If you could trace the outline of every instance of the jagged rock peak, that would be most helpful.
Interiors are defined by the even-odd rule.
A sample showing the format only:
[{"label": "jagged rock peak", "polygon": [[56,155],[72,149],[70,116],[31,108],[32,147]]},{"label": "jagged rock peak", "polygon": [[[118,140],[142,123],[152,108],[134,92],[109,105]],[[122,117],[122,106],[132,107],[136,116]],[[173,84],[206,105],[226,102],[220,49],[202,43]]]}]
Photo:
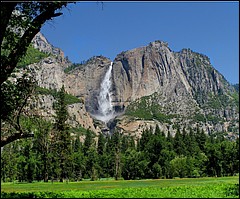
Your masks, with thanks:
[{"label": "jagged rock peak", "polygon": [[156,41],[150,42],[149,45],[151,47],[159,48],[162,47],[168,47],[168,43],[163,41],[157,40]]},{"label": "jagged rock peak", "polygon": [[184,48],[178,52],[174,53],[177,55],[185,56],[189,56],[193,57],[194,56],[198,58],[202,61],[204,61],[208,64],[210,64],[210,58],[208,56],[198,52],[195,52],[189,48]]},{"label": "jagged rock peak", "polygon": [[32,43],[34,47],[35,48],[43,52],[55,55],[56,56],[60,59],[59,60],[63,61],[67,62],[66,61],[64,57],[64,52],[59,48],[55,47],[51,44],[48,41],[44,35],[40,32],[38,32],[35,36],[32,41]]}]

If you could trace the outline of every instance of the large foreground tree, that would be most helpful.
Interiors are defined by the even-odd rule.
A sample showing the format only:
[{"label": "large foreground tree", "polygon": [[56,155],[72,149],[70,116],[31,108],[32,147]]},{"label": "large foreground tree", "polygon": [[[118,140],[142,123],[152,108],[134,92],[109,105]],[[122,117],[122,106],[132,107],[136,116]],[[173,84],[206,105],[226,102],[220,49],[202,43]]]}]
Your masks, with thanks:
[{"label": "large foreground tree", "polygon": [[[32,137],[32,134],[23,130],[20,123],[20,117],[24,107],[26,107],[28,100],[33,92],[33,87],[27,87],[30,85],[34,85],[29,81],[29,78],[20,78],[17,84],[8,80],[8,78],[12,75],[21,59],[24,57],[31,42],[34,37],[40,30],[44,23],[57,17],[64,13],[59,12],[70,3],[58,1],[54,2],[45,2],[29,1],[27,2],[1,2],[1,32],[0,36],[1,50],[1,64],[0,73],[1,95],[1,133],[1,147],[20,138]],[[10,134],[4,131],[3,124],[6,128],[6,121],[12,130]]]}]

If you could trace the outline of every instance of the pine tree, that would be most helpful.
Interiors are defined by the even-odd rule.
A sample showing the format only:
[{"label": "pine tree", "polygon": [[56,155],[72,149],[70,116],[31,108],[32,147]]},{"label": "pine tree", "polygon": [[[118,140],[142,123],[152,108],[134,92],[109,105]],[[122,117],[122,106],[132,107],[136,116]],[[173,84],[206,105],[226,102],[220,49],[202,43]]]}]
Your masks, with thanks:
[{"label": "pine tree", "polygon": [[184,153],[183,147],[184,147],[183,137],[180,131],[180,129],[177,129],[177,131],[174,137],[174,149],[178,156],[179,155],[183,155]]},{"label": "pine tree", "polygon": [[83,153],[83,147],[81,142],[80,141],[79,135],[77,135],[73,145],[73,154],[72,152],[73,160],[73,173],[72,175],[75,180],[80,181],[81,181],[83,177],[83,173],[86,167],[86,158]]},{"label": "pine tree", "polygon": [[189,152],[193,155],[195,155],[201,152],[198,144],[196,140],[196,135],[194,133],[192,128],[190,128],[188,136],[189,136],[189,142],[186,146],[188,151]]},{"label": "pine tree", "polygon": [[172,135],[171,134],[169,130],[168,129],[167,139],[166,137],[167,141],[167,147],[169,151],[173,151],[174,140]]},{"label": "pine tree", "polygon": [[99,155],[103,155],[105,147],[105,145],[106,141],[104,136],[101,132],[98,137],[98,141],[97,150]]},{"label": "pine tree", "polygon": [[55,106],[56,114],[55,122],[54,127],[54,149],[52,152],[58,154],[53,154],[56,156],[52,158],[55,159],[57,165],[58,163],[59,164],[59,168],[56,164],[56,173],[60,179],[60,183],[64,181],[62,180],[68,178],[68,174],[70,167],[69,162],[71,151],[71,139],[69,130],[69,126],[66,123],[68,116],[67,106],[65,96],[65,90],[63,85],[57,95],[57,102]]},{"label": "pine tree", "polygon": [[196,140],[198,144],[200,149],[202,150],[200,151],[204,151],[204,148],[206,140],[206,135],[203,130],[204,129],[200,130],[199,128],[198,126],[196,136]]},{"label": "pine tree", "polygon": [[184,126],[182,133],[182,140],[183,144],[182,147],[183,155],[187,156],[187,154],[188,156],[190,152],[191,154],[191,151],[189,152],[187,149],[188,144],[189,146],[189,140],[190,142],[189,137],[189,136],[187,132],[186,131],[185,127]]},{"label": "pine tree", "polygon": [[88,129],[87,128],[86,135],[84,141],[83,149],[84,155],[86,155],[88,150],[89,150],[89,148],[93,145],[94,141],[93,139],[94,137],[93,132]]},{"label": "pine tree", "polygon": [[105,173],[104,169],[106,164],[106,139],[102,133],[100,133],[98,137],[98,142],[97,149],[99,161],[99,177],[101,178],[105,177]]},{"label": "pine tree", "polygon": [[114,174],[115,180],[119,180],[118,179],[121,175],[121,150],[120,152],[121,144],[121,136],[119,132],[115,131],[112,136],[112,139],[114,144],[114,148],[115,152],[114,150],[115,160],[115,165],[114,163],[115,169],[114,167],[115,172]]},{"label": "pine tree", "polygon": [[90,148],[88,148],[86,156],[86,166],[87,170],[86,171],[87,177],[90,177],[91,180],[96,180],[98,177],[99,171],[98,173],[99,169],[98,158],[97,150],[95,146],[90,146]]},{"label": "pine tree", "polygon": [[36,151],[37,164],[38,172],[38,180],[42,180],[43,177],[44,181],[44,182],[48,182],[49,175],[50,161],[50,130],[52,127],[51,123],[39,118],[36,118],[36,119],[38,126],[37,125],[38,130],[36,131],[35,136],[33,143],[33,150]]}]

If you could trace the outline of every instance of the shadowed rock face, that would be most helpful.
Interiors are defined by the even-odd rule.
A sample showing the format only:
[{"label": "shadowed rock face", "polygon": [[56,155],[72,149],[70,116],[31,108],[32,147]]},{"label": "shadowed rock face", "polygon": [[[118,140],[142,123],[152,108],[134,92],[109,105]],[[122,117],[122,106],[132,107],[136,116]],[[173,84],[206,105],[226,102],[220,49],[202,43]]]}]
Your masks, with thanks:
[{"label": "shadowed rock face", "polygon": [[[154,97],[148,99],[150,103],[154,102],[162,107],[161,111],[165,114],[176,114],[183,118],[180,124],[188,120],[185,118],[193,116],[196,112],[205,116],[209,114],[216,116],[223,119],[225,123],[210,125],[202,124],[206,129],[210,127],[219,131],[224,130],[228,124],[225,124],[233,120],[238,121],[238,107],[232,104],[216,107],[207,106],[214,97],[221,95],[231,97],[231,93],[235,90],[224,78],[221,74],[212,67],[209,59],[207,56],[194,52],[189,49],[184,49],[179,52],[173,52],[168,46],[167,42],[155,41],[146,46],[137,48],[118,54],[113,61],[111,76],[112,85],[110,91],[112,94],[112,104],[117,115],[121,113],[132,102],[140,99],[141,97],[154,95]],[[55,53],[57,57],[50,57],[45,59],[40,63],[33,65],[37,68],[37,79],[40,86],[47,88],[54,88],[59,89],[64,84],[66,91],[71,94],[80,98],[84,99],[86,111],[93,115],[99,112],[98,98],[102,81],[112,61],[104,56],[96,56],[90,59],[84,64],[67,73],[63,72],[66,67],[72,64],[65,59],[60,51],[55,50],[48,44],[46,39],[39,37],[43,39],[37,38],[38,42],[35,42],[39,49],[48,50]],[[114,127],[121,127],[124,131],[124,122],[126,122],[126,117],[119,116],[118,119],[123,121],[123,123],[114,121]],[[145,124],[139,123],[138,129]],[[125,126],[132,126],[126,123]],[[172,120],[173,124],[176,121]]]}]

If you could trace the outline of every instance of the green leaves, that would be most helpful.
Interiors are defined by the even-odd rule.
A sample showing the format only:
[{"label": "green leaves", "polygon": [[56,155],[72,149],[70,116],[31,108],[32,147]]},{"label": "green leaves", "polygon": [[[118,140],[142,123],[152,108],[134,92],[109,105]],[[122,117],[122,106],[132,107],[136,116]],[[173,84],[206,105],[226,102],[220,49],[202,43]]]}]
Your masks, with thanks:
[{"label": "green leaves", "polygon": [[1,86],[1,118],[4,120],[13,116],[13,113],[21,109],[24,104],[26,105],[26,101],[31,95],[36,85],[32,78],[25,74],[21,77],[16,78],[15,82],[8,81],[4,82]]},{"label": "green leaves", "polygon": [[24,68],[29,65],[34,63],[38,63],[40,61],[44,58],[48,57],[49,55],[49,54],[42,52],[37,49],[36,49],[31,45],[30,45],[27,50],[26,55],[20,59],[19,63],[17,64],[17,68]]}]

